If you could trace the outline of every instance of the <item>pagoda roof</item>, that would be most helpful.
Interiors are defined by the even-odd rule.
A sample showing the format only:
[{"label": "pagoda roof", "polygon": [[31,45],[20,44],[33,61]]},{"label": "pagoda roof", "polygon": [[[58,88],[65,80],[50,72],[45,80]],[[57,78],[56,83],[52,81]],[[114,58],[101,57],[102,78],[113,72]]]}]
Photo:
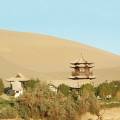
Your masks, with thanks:
[{"label": "pagoda roof", "polygon": [[91,64],[87,65],[81,64],[77,65],[79,64],[75,65],[72,64],[70,67],[73,68],[84,68],[86,67],[91,68],[95,66]]},{"label": "pagoda roof", "polygon": [[[70,68],[86,68],[83,66],[70,66]],[[90,68],[94,68],[91,66],[87,67]]]},{"label": "pagoda roof", "polygon": [[84,75],[82,76],[70,76],[69,79],[94,79],[97,78],[93,75],[88,77]]},{"label": "pagoda roof", "polygon": [[83,58],[79,59],[78,59],[70,63],[74,65],[83,64],[95,64],[91,62],[86,62],[88,61]]},{"label": "pagoda roof", "polygon": [[15,76],[5,80],[8,82],[13,82],[17,81],[22,82],[28,81],[29,79],[25,77],[25,76],[20,73],[16,74]]}]

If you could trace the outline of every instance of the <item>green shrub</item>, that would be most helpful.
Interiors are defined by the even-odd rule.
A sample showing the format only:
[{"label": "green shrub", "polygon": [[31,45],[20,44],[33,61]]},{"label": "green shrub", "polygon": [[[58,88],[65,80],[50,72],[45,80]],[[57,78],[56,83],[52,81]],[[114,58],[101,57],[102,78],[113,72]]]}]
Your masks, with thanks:
[{"label": "green shrub", "polygon": [[90,96],[88,100],[89,102],[89,110],[88,111],[92,114],[94,114],[98,116],[100,115],[100,107],[101,109],[100,105],[95,96]]},{"label": "green shrub", "polygon": [[80,95],[82,96],[86,95],[84,96],[90,96],[88,95],[94,94],[94,86],[90,84],[84,84],[86,85],[82,85],[80,89]]},{"label": "green shrub", "polygon": [[100,105],[97,99],[94,94],[89,94],[86,92],[85,91],[84,95],[82,95],[80,99],[77,103],[79,104],[77,105],[78,107],[77,106],[79,114],[81,115],[87,112],[91,112],[89,113],[94,114],[99,117],[100,113],[101,106]]},{"label": "green shrub", "polygon": [[58,92],[60,92],[64,94],[66,96],[68,96],[70,92],[70,90],[69,86],[65,85],[66,84],[62,84],[58,86]]},{"label": "green shrub", "polygon": [[72,97],[74,101],[78,100],[80,96],[79,91],[79,90],[72,89],[70,93],[70,94]]},{"label": "green shrub", "polygon": [[9,101],[7,100],[2,99],[4,98],[0,98],[0,109],[4,108],[8,106],[9,106]]},{"label": "green shrub", "polygon": [[2,79],[0,79],[0,95],[2,95],[4,91],[4,85]]},{"label": "green shrub", "polygon": [[26,82],[25,82],[23,86],[26,90],[34,90],[39,83],[39,80],[30,80]]},{"label": "green shrub", "polygon": [[112,98],[115,98],[118,94],[120,90],[120,82],[118,81],[113,81],[109,83],[107,82],[101,84],[97,87],[96,88],[96,96],[100,96],[101,98],[105,99],[107,95],[111,95]]},{"label": "green shrub", "polygon": [[24,95],[20,97],[17,101],[16,110],[17,108],[19,115],[22,117],[20,118],[27,119],[31,118],[35,119],[39,119],[54,120],[75,120],[75,113],[77,113],[77,111],[75,111],[75,104],[71,97],[67,97],[62,94],[60,93],[62,92],[58,92],[58,94],[54,93],[55,92],[50,91],[48,86],[40,83],[36,88],[34,91],[27,91]]},{"label": "green shrub", "polygon": [[120,100],[120,81],[112,81],[114,82],[110,82],[109,84],[112,90],[112,91],[111,94],[112,92],[112,97],[118,100]]},{"label": "green shrub", "polygon": [[98,94],[101,98],[105,99],[107,95],[112,95],[112,89],[109,83],[101,83],[103,84],[99,85],[98,90]]},{"label": "green shrub", "polygon": [[[76,116],[82,116],[80,115],[86,112],[89,112],[93,114],[99,115],[99,106],[97,101],[93,93],[93,89],[93,87],[89,85],[84,86],[82,90],[87,92],[83,92],[84,94],[83,96],[83,93],[80,99],[78,99],[74,100],[74,97],[70,94],[68,86],[64,85],[60,85],[59,88],[61,91],[56,94],[55,92],[50,91],[48,86],[44,84],[40,83],[39,83],[35,89],[33,90],[35,91],[26,91],[26,93],[17,100],[16,109],[17,109],[19,114],[22,117],[20,118],[27,119],[32,118],[36,120],[36,119],[55,120],[76,120]],[[91,90],[92,92],[91,91],[89,95],[90,96],[86,95],[89,90]],[[92,107],[92,111],[91,109]]]},{"label": "green shrub", "polygon": [[17,117],[17,111],[13,108],[9,106],[6,107],[1,109],[0,110],[0,119],[13,119]]}]

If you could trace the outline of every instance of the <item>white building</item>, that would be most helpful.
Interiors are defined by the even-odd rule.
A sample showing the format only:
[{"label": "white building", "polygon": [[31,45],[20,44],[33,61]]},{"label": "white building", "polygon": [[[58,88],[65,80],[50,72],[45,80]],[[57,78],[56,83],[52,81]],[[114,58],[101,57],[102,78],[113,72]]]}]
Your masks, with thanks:
[{"label": "white building", "polygon": [[12,77],[6,80],[6,81],[10,83],[11,87],[15,94],[14,96],[15,98],[18,97],[23,94],[23,88],[22,84],[23,84],[29,80],[29,79],[24,76],[20,73],[19,73],[14,77]]},{"label": "white building", "polygon": [[16,98],[23,94],[23,88],[21,82],[17,81],[15,81],[11,83],[12,87],[12,91],[13,89],[15,93],[14,97],[15,95],[15,99]]}]

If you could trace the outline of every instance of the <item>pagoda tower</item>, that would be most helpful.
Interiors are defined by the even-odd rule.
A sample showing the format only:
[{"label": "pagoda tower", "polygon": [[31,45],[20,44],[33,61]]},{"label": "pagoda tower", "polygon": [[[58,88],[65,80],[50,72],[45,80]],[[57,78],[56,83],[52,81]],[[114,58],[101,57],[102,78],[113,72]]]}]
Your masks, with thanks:
[{"label": "pagoda tower", "polygon": [[87,61],[83,58],[82,58],[80,59],[79,59],[75,61],[70,63],[72,65],[70,67],[73,69],[72,74],[70,78],[71,79],[75,80],[84,79],[91,79],[89,80],[95,79],[95,75],[94,77],[92,69],[94,67],[94,63],[89,62]]}]

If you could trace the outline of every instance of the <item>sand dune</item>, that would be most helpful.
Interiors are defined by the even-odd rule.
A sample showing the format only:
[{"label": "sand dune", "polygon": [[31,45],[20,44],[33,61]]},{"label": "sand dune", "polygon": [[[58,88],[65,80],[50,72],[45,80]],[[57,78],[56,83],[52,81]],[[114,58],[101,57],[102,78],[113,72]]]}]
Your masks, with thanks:
[{"label": "sand dune", "polygon": [[30,77],[40,77],[40,79],[66,79],[71,71],[69,67],[69,62],[81,57],[81,53],[87,60],[94,62],[96,66],[95,68],[96,73],[98,77],[97,79],[99,80],[104,79],[102,80],[111,79],[120,79],[120,56],[115,55],[111,53],[79,43],[62,39],[61,39],[54,37],[36,34],[28,33],[13,32],[2,30],[0,30],[0,69],[0,76],[1,78],[5,78],[17,72],[21,72],[26,75]]}]

